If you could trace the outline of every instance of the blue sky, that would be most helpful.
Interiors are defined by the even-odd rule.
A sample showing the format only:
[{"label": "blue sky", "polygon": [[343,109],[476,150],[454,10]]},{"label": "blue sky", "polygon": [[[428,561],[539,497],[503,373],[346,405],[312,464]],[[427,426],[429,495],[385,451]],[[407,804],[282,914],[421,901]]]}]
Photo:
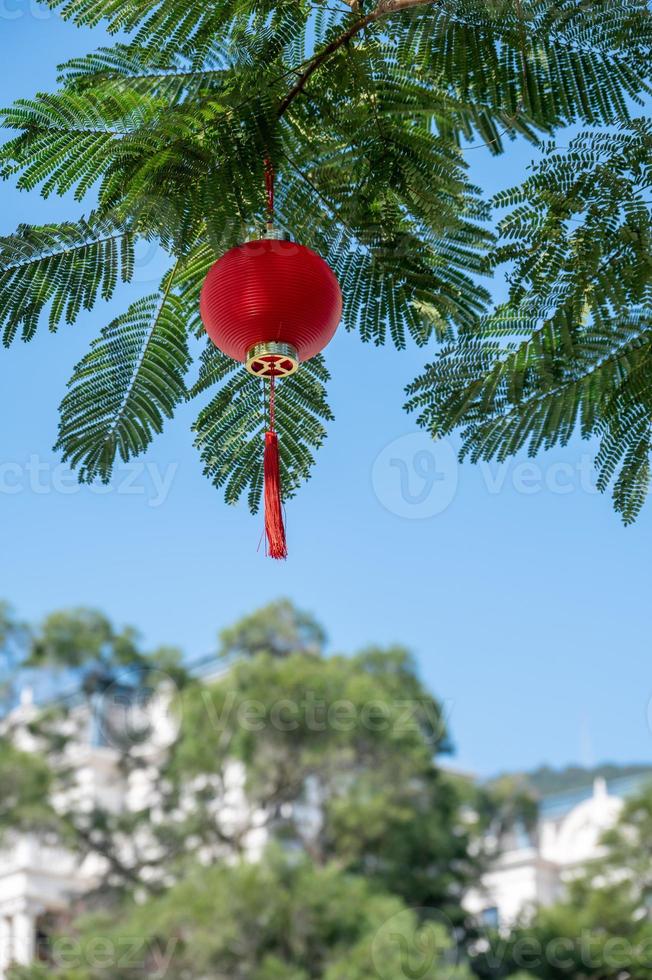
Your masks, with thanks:
[{"label": "blue sky", "polygon": [[[158,255],[140,254],[135,283],[120,291],[119,298],[52,336],[44,329],[31,344],[0,351],[0,530],[4,560],[0,572],[0,591],[25,618],[35,619],[56,608],[85,604],[102,608],[118,621],[139,625],[150,643],[174,642],[194,657],[212,649],[217,630],[242,614],[283,594],[315,613],[327,625],[333,650],[352,650],[368,643],[403,642],[415,652],[424,678],[445,703],[457,750],[455,765],[482,774],[549,763],[647,760],[652,756],[649,585],[650,506],[633,529],[623,529],[607,498],[592,491],[590,445],[579,442],[531,461],[517,459],[505,467],[456,465],[453,444],[431,447],[402,409],[404,385],[418,372],[427,355],[416,349],[401,353],[364,346],[353,335],[339,334],[327,351],[336,419],[312,480],[288,508],[290,558],[287,563],[270,562],[257,550],[262,524],[243,507],[229,508],[204,478],[188,431],[198,407],[185,407],[139,465],[119,468],[109,491],[75,487],[53,453],[58,407],[71,369],[102,325],[133,298],[155,289],[162,268]],[[107,42],[102,30],[79,31],[30,0],[0,0],[0,62],[3,66],[2,103],[54,86],[57,63]],[[78,205],[16,192],[9,183],[0,185],[0,233],[10,233],[18,223],[57,220],[82,212]],[[474,178],[490,191],[519,182],[532,151],[518,144],[496,162],[482,147],[468,153]]]}]

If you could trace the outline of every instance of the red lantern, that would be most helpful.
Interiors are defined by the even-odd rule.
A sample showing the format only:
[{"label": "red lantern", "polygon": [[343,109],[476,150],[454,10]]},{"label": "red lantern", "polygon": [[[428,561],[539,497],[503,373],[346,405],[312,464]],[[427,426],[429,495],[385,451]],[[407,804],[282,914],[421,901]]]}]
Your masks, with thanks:
[{"label": "red lantern", "polygon": [[286,558],[287,552],[281,502],[278,440],[274,422],[275,379],[293,374],[301,363],[319,353],[330,341],[340,321],[342,309],[342,296],[336,277],[324,260],[309,248],[278,237],[272,229],[273,193],[271,167],[266,163],[268,198],[268,232],[266,237],[232,248],[211,267],[201,292],[200,307],[202,320],[213,343],[227,355],[244,363],[250,374],[270,380],[270,426],[265,438],[264,474],[265,478],[265,522],[269,555],[275,558]]},{"label": "red lantern", "polygon": [[309,359],[321,351],[331,339],[340,321],[342,309],[342,297],[336,277],[324,260],[306,246],[275,238],[266,238],[243,244],[231,249],[211,267],[202,290],[200,304],[202,319],[209,335],[218,348],[231,357],[244,363],[250,373],[261,377],[276,378],[294,373],[301,362]]}]

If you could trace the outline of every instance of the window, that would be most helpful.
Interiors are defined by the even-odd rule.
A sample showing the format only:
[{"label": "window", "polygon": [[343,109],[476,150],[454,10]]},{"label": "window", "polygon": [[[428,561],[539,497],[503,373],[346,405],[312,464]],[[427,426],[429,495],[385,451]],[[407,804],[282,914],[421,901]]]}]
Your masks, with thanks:
[{"label": "window", "polygon": [[483,925],[488,928],[498,929],[499,925],[499,909],[495,906],[491,906],[482,910],[480,918]]}]

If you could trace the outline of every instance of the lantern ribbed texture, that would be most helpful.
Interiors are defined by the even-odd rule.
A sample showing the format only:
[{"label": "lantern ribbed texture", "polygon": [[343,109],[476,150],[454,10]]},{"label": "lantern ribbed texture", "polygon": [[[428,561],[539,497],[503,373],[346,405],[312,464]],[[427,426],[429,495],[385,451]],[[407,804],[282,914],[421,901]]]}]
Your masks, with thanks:
[{"label": "lantern ribbed texture", "polygon": [[275,239],[261,239],[243,244],[231,249],[211,267],[202,290],[200,302],[201,316],[208,334],[217,347],[232,358],[244,362],[248,351],[256,344],[273,341],[293,345],[301,361],[311,358],[327,345],[338,326],[342,311],[342,296],[336,277],[324,260],[309,248],[292,242]]}]

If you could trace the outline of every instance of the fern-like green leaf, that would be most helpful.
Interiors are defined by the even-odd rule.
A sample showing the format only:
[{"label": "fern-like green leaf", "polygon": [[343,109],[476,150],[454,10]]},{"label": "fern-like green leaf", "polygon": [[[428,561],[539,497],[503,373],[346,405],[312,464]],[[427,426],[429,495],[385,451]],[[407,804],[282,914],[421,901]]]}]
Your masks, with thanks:
[{"label": "fern-like green leaf", "polygon": [[92,309],[98,297],[107,300],[111,298],[119,282],[129,282],[133,273],[135,233],[112,220],[91,215],[87,220],[40,226],[21,225],[13,235],[0,238],[0,324],[4,346],[9,346],[19,331],[23,340],[30,340],[36,331],[42,312],[49,307],[49,327],[55,331],[62,320],[73,324],[80,311]]},{"label": "fern-like green leaf", "polygon": [[186,394],[185,377],[190,361],[187,342],[187,325],[183,304],[171,291],[173,278],[170,274],[163,294],[154,294],[138,301],[102,331],[88,353],[75,368],[69,390],[61,405],[61,420],[57,447],[79,472],[81,480],[90,482],[98,478],[105,482],[109,480],[117,457],[126,461],[144,451]]},{"label": "fern-like green leaf", "polygon": [[524,185],[497,196],[496,205],[512,207],[498,225],[503,237],[492,256],[495,263],[510,262],[511,300],[451,342],[408,389],[408,407],[435,437],[461,428],[463,450],[473,461],[496,458],[502,460],[524,449],[531,455],[558,444],[565,445],[575,433],[600,439],[597,463],[600,489],[613,488],[614,504],[627,523],[634,519],[647,495],[652,407],[652,217],[646,197],[652,187],[652,127],[647,120],[636,120],[616,134],[582,133],[562,153],[553,146]]},{"label": "fern-like green leaf", "polygon": [[[652,17],[647,0],[374,0],[326,6],[303,0],[47,0],[63,16],[82,26],[103,23],[122,40],[61,66],[59,90],[20,100],[1,114],[10,138],[0,146],[0,173],[28,191],[93,198],[93,216],[84,222],[19,230],[0,242],[0,310],[4,341],[32,337],[41,318],[70,322],[130,276],[136,235],[161,244],[177,264],[162,286],[163,306],[150,296],[107,327],[77,370],[63,404],[60,445],[85,478],[108,478],[114,460],[144,450],[181,398],[188,355],[184,337],[200,335],[199,293],[208,268],[226,249],[259,232],[266,219],[264,160],[271,160],[276,176],[276,223],[325,257],[339,278],[344,298],[344,326],[374,344],[445,345],[410,390],[410,405],[433,433],[461,426],[473,459],[564,443],[574,431],[601,439],[599,475],[628,521],[641,503],[646,474],[647,351],[651,302],[650,124],[629,116],[649,93]],[[212,354],[205,356],[196,394],[211,380],[219,389],[198,420],[196,434],[207,473],[232,502],[245,492],[254,508],[260,496],[263,416],[259,384]],[[328,417],[322,363],[316,360],[279,386],[279,419],[286,494],[308,475]],[[494,210],[469,178],[465,147],[470,139],[497,155],[516,139],[527,139],[542,155],[525,182],[496,197]],[[484,277],[500,269],[508,280],[509,302],[491,313]],[[563,148],[540,141],[581,120],[592,128]]]},{"label": "fern-like green leaf", "polygon": [[[203,353],[200,376],[192,394],[197,394],[216,384],[221,385],[217,393],[200,413],[194,427],[196,445],[199,450],[206,474],[216,487],[224,487],[227,502],[236,503],[246,492],[250,510],[255,513],[259,508],[263,485],[264,434],[268,425],[264,383],[250,375],[211,345]],[[326,383],[329,377],[322,356],[318,356],[301,365],[299,373],[277,382],[276,399],[276,426],[279,436],[281,472],[284,500],[293,497],[302,482],[308,478],[315,461],[314,452],[324,441],[326,434],[324,423],[333,418],[326,399]]]}]

